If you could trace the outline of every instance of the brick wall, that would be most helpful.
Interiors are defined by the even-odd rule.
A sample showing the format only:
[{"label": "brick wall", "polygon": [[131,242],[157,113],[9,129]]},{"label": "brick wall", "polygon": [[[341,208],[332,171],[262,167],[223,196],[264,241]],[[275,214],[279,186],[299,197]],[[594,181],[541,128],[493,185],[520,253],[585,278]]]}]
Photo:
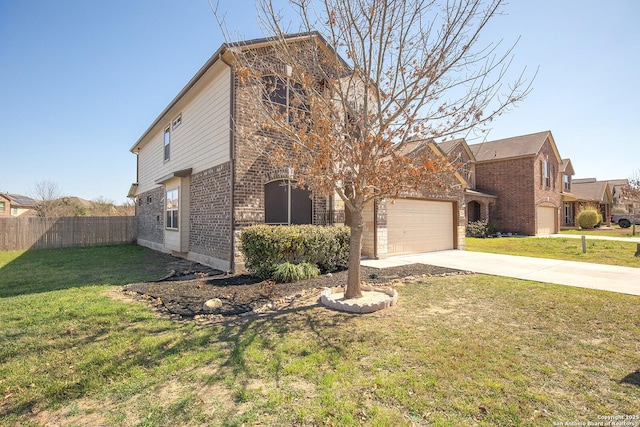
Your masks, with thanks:
[{"label": "brick wall", "polygon": [[161,244],[164,243],[164,208],[163,204],[164,192],[163,187],[159,187],[141,194],[138,197],[136,209],[136,214],[138,234],[138,238],[148,241]]},{"label": "brick wall", "polygon": [[[536,157],[515,158],[488,162],[477,162],[476,167],[476,188],[480,191],[485,191],[497,196],[496,203],[490,204],[489,220],[503,232],[511,232],[526,235],[535,235],[537,229],[536,210],[537,206],[561,207],[561,190],[560,167],[550,144],[547,140]],[[549,188],[542,177],[543,172],[540,162],[548,159],[551,180]]]},{"label": "brick wall", "polygon": [[231,164],[228,162],[192,175],[190,189],[190,209],[189,251],[223,260],[229,261],[231,257],[232,236],[231,231]]}]

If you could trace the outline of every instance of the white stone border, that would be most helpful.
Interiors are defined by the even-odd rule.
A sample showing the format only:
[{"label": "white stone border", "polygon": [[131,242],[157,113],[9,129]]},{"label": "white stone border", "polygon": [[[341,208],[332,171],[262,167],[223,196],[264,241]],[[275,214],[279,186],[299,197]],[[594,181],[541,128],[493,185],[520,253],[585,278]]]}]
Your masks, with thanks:
[{"label": "white stone border", "polygon": [[372,302],[365,302],[364,298],[348,299],[339,299],[331,298],[332,294],[344,293],[345,288],[341,287],[326,288],[322,291],[320,300],[322,304],[330,308],[341,311],[355,313],[370,313],[391,307],[397,303],[398,298],[398,294],[396,290],[390,287],[375,287],[368,285],[362,285],[360,289],[364,292],[373,292],[380,293],[384,295],[379,297],[379,300]]}]

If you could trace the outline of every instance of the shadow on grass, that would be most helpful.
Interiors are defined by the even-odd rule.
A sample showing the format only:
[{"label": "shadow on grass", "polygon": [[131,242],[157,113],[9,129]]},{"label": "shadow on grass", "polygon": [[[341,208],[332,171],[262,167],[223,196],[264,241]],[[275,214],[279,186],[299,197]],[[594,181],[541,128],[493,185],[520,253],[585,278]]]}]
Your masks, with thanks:
[{"label": "shadow on grass", "polygon": [[633,385],[639,387],[640,387],[640,370],[635,371],[629,374],[620,381],[620,383]]},{"label": "shadow on grass", "polygon": [[23,252],[0,252],[0,298],[53,291],[85,286],[106,285],[123,285],[128,283],[159,278],[166,274],[166,265],[169,260],[168,255],[160,253],[135,245],[121,245],[78,248],[31,250]]},{"label": "shadow on grass", "polygon": [[[349,338],[345,339],[345,335],[341,333],[332,333],[339,329],[348,328],[355,315],[334,312],[318,304],[288,309],[258,319],[250,318],[242,322],[225,326],[218,339],[226,343],[230,350],[225,360],[221,361],[220,366],[227,369],[212,375],[210,381],[222,380],[233,385],[236,403],[241,403],[244,396],[252,396],[249,389],[250,379],[258,377],[270,379],[274,381],[278,389],[282,386],[281,382],[287,363],[282,359],[299,358],[314,354],[321,349],[325,356],[325,362],[345,358],[351,343]],[[298,331],[310,331],[314,336],[307,344],[315,350],[296,347],[290,347],[288,341]],[[259,358],[268,354],[268,358],[261,363]],[[310,369],[313,369],[315,361],[309,361]]]}]

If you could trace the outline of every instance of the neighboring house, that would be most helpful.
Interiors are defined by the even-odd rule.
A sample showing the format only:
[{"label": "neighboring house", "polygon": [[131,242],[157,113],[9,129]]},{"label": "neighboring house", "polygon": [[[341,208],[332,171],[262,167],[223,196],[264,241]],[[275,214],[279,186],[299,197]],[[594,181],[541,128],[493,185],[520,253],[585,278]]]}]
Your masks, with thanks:
[{"label": "neighboring house", "polygon": [[629,213],[633,211],[633,203],[630,203],[630,201],[626,200],[622,197],[622,192],[623,188],[629,185],[629,179],[615,179],[613,180],[608,180],[609,185],[611,188],[613,200],[612,209],[612,213]]},{"label": "neighboring house", "polygon": [[583,209],[591,208],[596,210],[601,213],[605,225],[610,225],[611,215],[611,208],[613,204],[613,195],[608,181],[598,181],[594,178],[586,178],[582,179],[573,179],[572,186],[572,194],[575,198],[574,202],[575,206],[574,211],[576,215]]},{"label": "neighboring house", "polygon": [[563,159],[561,167],[562,191],[562,203],[561,226],[568,227],[572,227],[576,226],[577,207],[576,207],[577,197],[572,194],[572,186],[573,176],[575,173],[573,166],[570,159]]},{"label": "neighboring house", "polygon": [[537,133],[470,145],[469,147],[475,158],[475,189],[482,193],[496,196],[495,203],[488,202],[488,220],[501,231],[527,235],[548,235],[559,231],[563,184],[560,177],[563,164],[551,132],[545,131]]},{"label": "neighboring house", "polygon": [[[242,259],[239,249],[239,237],[243,227],[254,224],[338,224],[345,221],[344,206],[338,197],[321,197],[295,185],[296,175],[292,168],[275,168],[270,164],[267,146],[279,137],[277,133],[265,131],[259,118],[261,107],[242,79],[235,75],[230,64],[233,60],[229,45],[223,44],[154,121],[130,149],[137,157],[137,182],[130,187],[129,196],[135,198],[139,244],[209,265],[222,270],[242,270]],[[365,254],[376,256],[464,247],[464,228],[466,220],[462,206],[463,183],[457,182],[457,187],[448,194],[413,194],[413,198],[390,201],[381,200],[371,206],[370,221],[365,228]],[[267,58],[273,42],[268,39],[257,39],[233,45],[233,49],[250,49]],[[274,67],[283,70],[282,75],[264,75],[265,84],[281,83],[295,91],[295,84],[286,75],[287,64],[274,62]],[[287,43],[309,43],[310,38],[331,51],[325,40],[316,33],[287,36]],[[262,102],[277,102],[288,109],[287,89],[282,94]],[[437,148],[427,145],[421,149],[431,149],[437,156]]]},{"label": "neighboring house", "polygon": [[465,183],[464,196],[464,201],[465,215],[469,223],[481,220],[489,221],[489,212],[491,208],[497,201],[497,196],[489,192],[479,191],[476,186],[476,158],[464,138],[438,143],[438,146],[448,158],[453,166],[464,179]]},{"label": "neighboring house", "polygon": [[17,194],[4,193],[0,193],[0,217],[16,217],[24,215],[30,215],[34,213],[33,209],[36,205],[37,201],[29,197]]}]

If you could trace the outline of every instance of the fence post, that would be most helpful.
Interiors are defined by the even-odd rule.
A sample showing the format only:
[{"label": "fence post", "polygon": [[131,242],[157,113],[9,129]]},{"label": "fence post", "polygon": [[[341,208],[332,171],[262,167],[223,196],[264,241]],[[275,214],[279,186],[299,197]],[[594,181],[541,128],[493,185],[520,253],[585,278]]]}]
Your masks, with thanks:
[{"label": "fence post", "polygon": [[640,257],[640,243],[637,243],[637,249],[635,255],[635,257]]},{"label": "fence post", "polygon": [[587,252],[586,243],[586,236],[582,235],[584,236],[581,236],[582,244],[582,252],[585,253]]}]

